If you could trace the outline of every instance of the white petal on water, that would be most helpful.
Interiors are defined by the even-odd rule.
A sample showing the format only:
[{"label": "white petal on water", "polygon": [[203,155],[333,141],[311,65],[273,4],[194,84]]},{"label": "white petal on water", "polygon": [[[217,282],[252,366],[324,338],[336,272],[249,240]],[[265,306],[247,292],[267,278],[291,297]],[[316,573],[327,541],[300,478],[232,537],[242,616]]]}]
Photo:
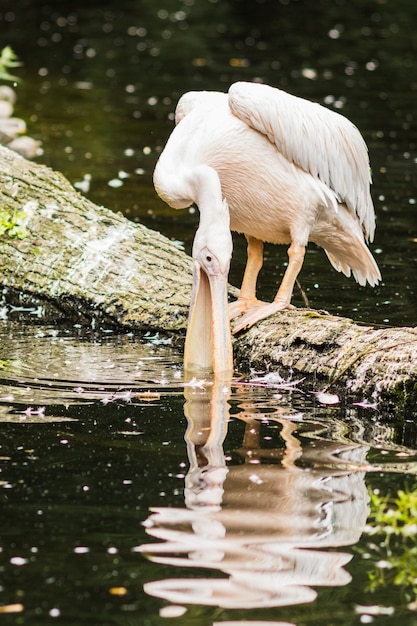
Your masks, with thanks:
[{"label": "white petal on water", "polygon": [[394,607],[390,606],[372,605],[367,606],[363,605],[355,605],[355,613],[359,614],[376,615],[393,615],[395,611]]},{"label": "white petal on water", "polygon": [[364,401],[353,403],[353,406],[358,406],[363,408],[376,409],[377,407],[377,403],[373,403],[366,400],[362,400]]},{"label": "white petal on water", "polygon": [[179,605],[167,605],[169,606],[162,607],[159,612],[160,617],[169,618],[174,618],[179,617],[185,614],[187,611],[186,607]]},{"label": "white petal on water", "polygon": [[11,558],[10,561],[11,564],[16,566],[20,566],[24,565],[28,563],[28,559],[21,557],[16,556]]},{"label": "white petal on water", "polygon": [[340,400],[339,396],[336,394],[330,394],[323,392],[314,392],[314,394],[318,401],[323,404],[330,405],[337,404],[341,401]]},{"label": "white petal on water", "polygon": [[263,480],[256,474],[252,474],[249,476],[249,480],[254,483],[259,485],[263,483]]},{"label": "white petal on water", "polygon": [[209,381],[204,380],[206,379],[198,379],[194,377],[188,382],[180,383],[180,386],[195,388],[204,389],[206,385],[207,386],[213,384]]},{"label": "white petal on water", "polygon": [[118,188],[122,186],[123,186],[123,181],[119,179],[112,179],[108,181],[108,186],[112,187],[113,188]]}]

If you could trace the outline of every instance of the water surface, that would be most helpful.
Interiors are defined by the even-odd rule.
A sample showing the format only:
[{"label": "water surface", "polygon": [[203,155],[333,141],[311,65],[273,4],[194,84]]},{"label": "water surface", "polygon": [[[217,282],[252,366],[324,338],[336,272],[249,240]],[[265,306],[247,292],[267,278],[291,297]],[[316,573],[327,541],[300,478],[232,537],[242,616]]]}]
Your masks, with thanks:
[{"label": "water surface", "polygon": [[299,383],[262,375],[215,386],[204,380],[183,384],[180,353],[153,336],[140,343],[131,335],[92,337],[81,332],[5,322],[0,329],[3,351],[11,360],[3,364],[0,391],[1,465],[1,603],[13,612],[2,617],[7,623],[40,624],[54,619],[67,624],[161,624],[172,619],[174,623],[208,625],[236,620],[246,624],[264,620],[302,624],[357,624],[368,611],[388,611],[403,623],[413,623],[413,613],[405,607],[400,588],[370,590],[367,571],[379,566],[380,554],[373,547],[375,539],[364,531],[369,510],[369,488],[397,489],[417,470],[415,416],[395,416],[367,402],[326,404],[336,398],[307,394]]}]

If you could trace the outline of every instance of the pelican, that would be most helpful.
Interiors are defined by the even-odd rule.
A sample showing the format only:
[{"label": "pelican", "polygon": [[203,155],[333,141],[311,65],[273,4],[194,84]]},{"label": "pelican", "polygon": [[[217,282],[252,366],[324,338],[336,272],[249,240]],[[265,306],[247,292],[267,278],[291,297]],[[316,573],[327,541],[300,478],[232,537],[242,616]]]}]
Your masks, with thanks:
[{"label": "pelican", "polygon": [[[238,82],[231,85],[228,92],[188,92],[180,98],[175,111],[175,127],[160,156],[154,172],[154,185],[159,196],[173,208],[180,209],[195,204],[199,207],[200,220],[193,244],[193,286],[183,365],[186,370],[210,369],[215,373],[233,370],[233,363],[229,320],[241,316],[232,331],[236,333],[281,310],[292,308],[291,299],[294,285],[303,263],[307,244],[310,240],[323,248],[332,266],[347,276],[352,274],[360,285],[376,285],[381,278],[380,271],[365,242],[374,240],[375,214],[370,192],[371,178],[367,147],[358,129],[345,117],[324,107],[265,84]],[[288,264],[273,303],[263,303],[256,298],[257,277],[263,264],[263,242],[288,245]],[[247,262],[238,299],[227,307],[227,280],[232,252],[231,230],[244,234],[247,240]]]}]

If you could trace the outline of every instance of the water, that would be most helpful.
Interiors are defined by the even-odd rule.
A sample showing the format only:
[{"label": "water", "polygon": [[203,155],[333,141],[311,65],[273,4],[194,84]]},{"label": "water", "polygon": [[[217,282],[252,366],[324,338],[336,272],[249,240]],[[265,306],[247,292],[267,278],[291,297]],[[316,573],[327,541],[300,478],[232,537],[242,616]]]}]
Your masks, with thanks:
[{"label": "water", "polygon": [[3,353],[10,355],[0,385],[2,556],[1,600],[15,612],[1,616],[6,623],[39,624],[55,619],[67,624],[161,624],[181,612],[180,624],[210,624],[235,620],[253,624],[260,619],[301,624],[357,624],[368,611],[389,611],[404,624],[413,622],[412,612],[404,609],[401,589],[367,591],[367,573],[382,559],[364,528],[369,510],[369,488],[397,489],[417,470],[415,420],[396,419],[379,408],[340,403],[329,405],[302,390],[302,385],[259,376],[224,387],[197,382],[183,386],[180,354],[154,337],[140,343],[133,336],[86,337],[82,331],[4,323],[0,330]]},{"label": "water", "polygon": [[[367,398],[335,398],[306,392],[301,381],[278,382],[259,372],[230,386],[183,385],[180,351],[158,336],[137,337],[79,328],[33,324],[29,314],[20,321],[4,320],[0,325],[1,527],[0,613],[2,621],[9,624],[190,625],[280,623],[333,626],[349,624],[416,624],[413,586],[394,585],[395,557],[400,557],[405,547],[381,534],[370,536],[365,526],[370,509],[369,492],[378,489],[382,495],[416,487],[416,411],[407,414]],[[385,280],[378,289],[362,288],[331,270],[323,252],[311,246],[300,280],[313,306],[372,323],[415,324],[417,247],[415,225],[417,137],[415,118],[415,4],[402,0],[396,3],[268,1],[254,3],[164,0],[159,2],[51,3],[4,0],[0,12],[3,42],[12,45],[23,62],[16,113],[28,121],[30,134],[43,140],[44,154],[40,161],[62,171],[74,184],[91,175],[88,197],[183,242],[189,250],[198,217],[194,212],[173,212],[157,199],[151,183],[152,169],[172,126],[172,114],[178,95],[189,89],[224,89],[235,80],[258,78],[336,108],[356,122],[369,145],[378,225],[373,249]],[[285,250],[269,246],[260,287],[260,297],[271,299],[286,262]],[[244,267],[244,242],[236,236],[231,279],[237,285]]]}]

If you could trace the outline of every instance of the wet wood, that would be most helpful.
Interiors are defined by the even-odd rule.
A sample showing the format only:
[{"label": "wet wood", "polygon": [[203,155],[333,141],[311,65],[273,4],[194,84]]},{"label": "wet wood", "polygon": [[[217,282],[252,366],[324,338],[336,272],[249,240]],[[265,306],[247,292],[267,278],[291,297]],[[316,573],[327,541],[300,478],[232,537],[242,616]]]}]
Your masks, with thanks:
[{"label": "wet wood", "polygon": [[[0,192],[1,208],[13,214],[23,210],[25,235],[21,240],[6,233],[0,237],[0,284],[4,307],[36,306],[39,316],[47,315],[54,320],[65,319],[99,328],[108,325],[137,331],[160,331],[184,337],[191,291],[191,260],[178,246],[162,235],[109,210],[95,205],[76,191],[60,173],[28,161],[5,148],[0,148]],[[360,325],[351,320],[304,309],[280,313],[233,339],[236,371],[278,371],[284,378],[305,376],[320,381],[320,387],[331,390],[337,387],[367,397],[385,395],[405,403],[417,395],[417,328],[376,328]]]},{"label": "wet wood", "polygon": [[260,323],[240,336],[235,345],[235,358],[238,364],[243,362],[254,369],[291,371],[293,380],[305,376],[320,382],[320,388],[330,392],[342,388],[350,393],[361,394],[369,400],[381,396],[390,397],[398,403],[408,403],[417,394],[417,328],[378,328],[357,324],[353,320],[306,309],[280,312],[282,313]]}]

